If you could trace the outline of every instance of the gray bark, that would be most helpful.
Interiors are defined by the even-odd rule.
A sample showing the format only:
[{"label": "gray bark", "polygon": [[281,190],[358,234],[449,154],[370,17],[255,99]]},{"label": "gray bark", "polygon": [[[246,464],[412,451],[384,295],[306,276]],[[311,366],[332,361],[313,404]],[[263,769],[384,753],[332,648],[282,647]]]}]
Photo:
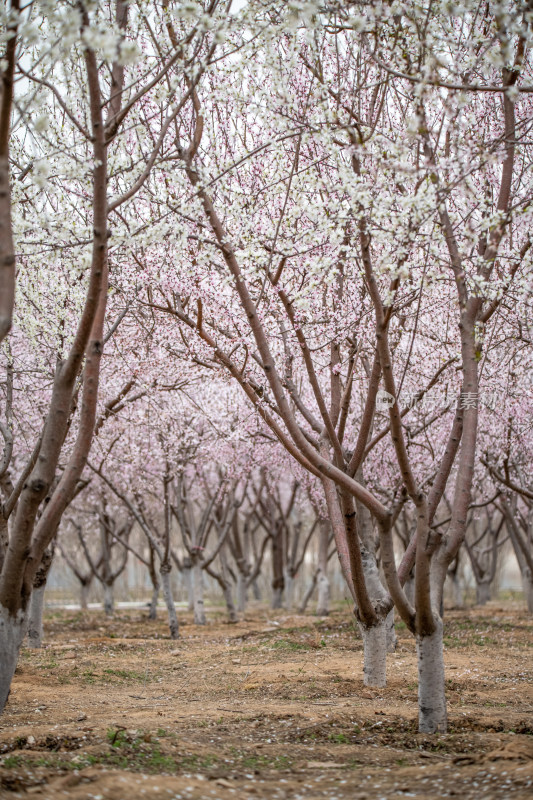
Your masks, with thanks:
[{"label": "gray bark", "polygon": [[315,589],[317,582],[317,570],[314,574],[305,592],[301,603],[299,607],[299,613],[303,614],[306,610],[308,604]]},{"label": "gray bark", "polygon": [[386,686],[386,667],[387,645],[387,628],[385,620],[380,620],[377,624],[372,627],[368,628],[359,623],[359,626],[363,641],[364,651],[364,686],[382,687]]},{"label": "gray bark", "polygon": [[44,605],[44,599],[46,584],[32,590],[28,619],[28,647],[33,648],[41,648],[43,637],[43,621],[42,621]]},{"label": "gray bark", "polygon": [[170,569],[165,569],[161,568],[160,571],[161,584],[164,598],[167,609],[169,623],[169,627],[171,639],[179,639],[179,626],[173,597],[170,582]]},{"label": "gray bark", "polygon": [[4,607],[0,605],[0,713],[2,712],[8,699],[12,681],[16,668],[21,645],[25,634],[27,623],[26,615],[20,610],[15,617]]},{"label": "gray bark", "polygon": [[527,607],[528,612],[533,613],[533,577],[528,569],[527,574],[522,572],[522,578],[523,588],[525,596]]},{"label": "gray bark", "polygon": [[454,607],[458,609],[464,608],[464,587],[463,582],[457,574],[455,574],[452,579],[453,597]]},{"label": "gray bark", "polygon": [[184,564],[183,573],[183,577],[187,592],[188,607],[188,611],[191,612],[194,610],[194,595],[193,590],[192,569],[190,565]]},{"label": "gray bark", "polygon": [[238,622],[238,617],[237,613],[233,599],[231,589],[229,582],[228,581],[223,589],[224,598],[226,603],[229,621],[232,623]]},{"label": "gray bark", "polygon": [[107,616],[112,616],[114,612],[114,600],[113,585],[104,583],[103,585],[104,591],[104,611]]},{"label": "gray bark", "polygon": [[285,608],[290,611],[292,610],[294,602],[294,578],[288,573],[285,577]]},{"label": "gray bark", "polygon": [[481,606],[485,605],[489,601],[491,600],[491,584],[486,581],[481,582],[476,582],[476,605]]},{"label": "gray bark", "polygon": [[319,533],[318,566],[316,577],[316,581],[318,588],[318,598],[316,612],[317,616],[327,616],[330,611],[330,586],[327,572],[328,566],[328,551],[331,526],[328,519],[321,519],[319,525]]},{"label": "gray bark", "polygon": [[246,577],[243,573],[239,571],[237,577],[237,608],[240,613],[244,613],[245,612],[247,596],[247,581]]},{"label": "gray bark", "polygon": [[415,601],[415,584],[414,575],[411,574],[406,581],[404,587],[404,591],[407,598],[410,604],[414,607]]},{"label": "gray bark", "polygon": [[87,610],[88,606],[88,597],[90,586],[89,582],[85,583],[80,583],[80,610]]},{"label": "gray bark", "polygon": [[512,528],[508,525],[509,534],[521,574],[522,584],[528,611],[533,614],[533,576],[528,566],[526,558],[514,533]]},{"label": "gray bark", "polygon": [[278,609],[282,608],[282,603],[283,587],[277,587],[273,589],[272,601],[271,605],[272,609]]},{"label": "gray bark", "polygon": [[203,582],[202,567],[200,561],[196,560],[193,565],[192,570],[193,601],[194,615],[194,623],[200,625],[206,624],[203,593]]},{"label": "gray bark", "polygon": [[443,622],[434,611],[436,623],[436,630],[429,636],[417,636],[418,675],[419,683],[418,693],[419,709],[419,733],[426,733],[447,732],[447,719],[445,691],[443,644]]},{"label": "gray bark", "polygon": [[395,612],[393,607],[387,616],[385,621],[387,638],[387,652],[392,653],[396,651],[397,643],[397,636],[395,630]]},{"label": "gray bark", "polygon": [[321,567],[318,572],[317,580],[318,592],[318,598],[316,610],[316,616],[327,616],[330,612],[330,582],[326,571],[323,571]]},{"label": "gray bark", "polygon": [[159,585],[153,587],[152,595],[150,605],[148,618],[151,620],[156,620],[157,616],[157,607],[160,589]]}]

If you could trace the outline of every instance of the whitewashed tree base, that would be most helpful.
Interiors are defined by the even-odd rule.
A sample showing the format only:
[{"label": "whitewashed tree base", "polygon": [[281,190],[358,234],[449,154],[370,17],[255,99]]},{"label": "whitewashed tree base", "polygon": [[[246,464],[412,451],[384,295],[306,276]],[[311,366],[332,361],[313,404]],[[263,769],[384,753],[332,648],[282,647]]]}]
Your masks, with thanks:
[{"label": "whitewashed tree base", "polygon": [[179,626],[170,581],[170,570],[161,570],[160,573],[161,584],[168,615],[169,627],[171,639],[179,639]]},{"label": "whitewashed tree base", "polygon": [[43,621],[44,599],[46,584],[33,590],[30,601],[30,607],[28,621],[28,647],[37,649],[42,647],[43,635]]},{"label": "whitewashed tree base", "polygon": [[20,610],[14,618],[5,607],[0,606],[0,712],[3,710],[7,701],[18,660],[21,645],[26,631],[27,623],[26,615]]},{"label": "whitewashed tree base", "polygon": [[419,681],[418,695],[419,707],[419,732],[426,733],[447,732],[447,717],[445,691],[443,640],[443,624],[441,618],[436,618],[436,631],[431,636],[417,636],[418,675]]},{"label": "whitewashed tree base", "polygon": [[364,685],[374,687],[386,687],[387,634],[387,629],[386,620],[380,620],[374,627],[367,628],[360,624],[359,626],[363,640],[364,654]]},{"label": "whitewashed tree base", "polygon": [[159,590],[160,592],[159,586],[153,588],[148,617],[151,620],[156,620],[157,616],[157,607],[159,595]]},{"label": "whitewashed tree base", "polygon": [[200,563],[198,563],[193,566],[192,573],[193,601],[194,617],[194,623],[200,625],[205,625],[206,621],[203,594],[203,583],[202,568]]},{"label": "whitewashed tree base", "polygon": [[327,616],[330,612],[330,586],[328,576],[320,569],[317,579],[318,597],[316,612],[316,616]]},{"label": "whitewashed tree base", "polygon": [[114,612],[114,601],[113,586],[111,585],[104,584],[104,611],[107,616],[112,616]]}]

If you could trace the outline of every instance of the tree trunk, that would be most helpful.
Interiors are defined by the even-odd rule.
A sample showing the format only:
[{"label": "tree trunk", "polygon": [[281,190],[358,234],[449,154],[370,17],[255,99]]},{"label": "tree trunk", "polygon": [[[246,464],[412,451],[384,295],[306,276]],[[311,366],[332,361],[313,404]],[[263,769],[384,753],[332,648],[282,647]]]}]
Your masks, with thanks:
[{"label": "tree trunk", "polygon": [[234,623],[238,622],[238,617],[232,595],[230,582],[228,580],[223,588],[223,593],[227,608],[229,622]]},{"label": "tree trunk", "polygon": [[299,607],[299,613],[303,614],[305,611],[315,589],[317,582],[317,577],[318,569],[314,574],[305,592],[301,603]]},{"label": "tree trunk", "polygon": [[476,582],[476,605],[481,606],[485,605],[491,598],[491,584],[485,581],[483,582]]},{"label": "tree trunk", "polygon": [[273,590],[272,601],[271,605],[272,609],[278,609],[282,608],[282,603],[283,589],[279,587],[275,587]]},{"label": "tree trunk", "polygon": [[288,573],[285,578],[285,607],[288,611],[292,611],[294,600],[294,580],[293,576]]},{"label": "tree trunk", "polygon": [[17,664],[20,649],[26,630],[26,616],[21,609],[15,617],[4,607],[0,605],[0,712],[3,711],[9,695],[11,684]]},{"label": "tree trunk", "polygon": [[410,604],[414,606],[415,602],[415,582],[414,575],[411,573],[407,579],[404,586],[404,591],[407,598]]},{"label": "tree trunk", "polygon": [[533,575],[528,566],[526,558],[511,526],[509,524],[507,528],[509,532],[512,544],[520,571],[523,589],[528,611],[533,614]]},{"label": "tree trunk", "polygon": [[160,589],[160,583],[156,566],[156,555],[153,547],[150,543],[150,550],[149,573],[152,584],[152,595],[149,608],[148,620],[157,620],[157,607]]},{"label": "tree trunk", "polygon": [[462,581],[457,574],[454,574],[452,578],[453,596],[454,607],[458,609],[464,608],[464,587]]},{"label": "tree trunk", "polygon": [[191,612],[194,610],[194,600],[193,583],[192,568],[191,563],[184,559],[183,571],[182,573],[187,593],[188,611]]},{"label": "tree trunk", "polygon": [[240,613],[245,613],[247,594],[247,579],[245,575],[239,570],[237,577],[237,608]]},{"label": "tree trunk", "polygon": [[396,651],[397,643],[397,636],[395,630],[395,612],[393,607],[386,618],[385,622],[386,626],[387,642],[387,653],[393,653]]},{"label": "tree trunk", "polygon": [[33,588],[30,600],[28,616],[28,646],[31,648],[41,648],[43,637],[43,625],[42,621],[44,604],[44,595],[46,587],[47,578],[53,561],[54,551],[54,545],[51,545],[43,554],[40,565],[35,575],[33,582]]},{"label": "tree trunk", "polygon": [[194,623],[200,625],[206,624],[206,620],[204,607],[203,588],[203,582],[202,567],[200,561],[196,560],[193,565],[192,570],[193,603],[194,613]]},{"label": "tree trunk", "polygon": [[257,579],[252,580],[252,590],[253,592],[254,600],[259,601],[261,600],[261,591],[258,584]]},{"label": "tree trunk", "polygon": [[371,627],[366,627],[359,622],[359,628],[363,639],[364,655],[364,686],[382,687],[386,686],[386,667],[387,645],[387,629],[386,620],[380,619],[377,624]]},{"label": "tree trunk", "polygon": [[43,636],[43,621],[42,621],[44,605],[44,599],[46,584],[43,585],[33,590],[30,601],[30,606],[28,620],[28,647],[33,648],[41,648]]},{"label": "tree trunk", "polygon": [[160,569],[161,587],[162,585],[163,594],[168,613],[169,627],[171,639],[179,639],[179,625],[170,583],[170,565],[166,569],[163,564]]},{"label": "tree trunk", "polygon": [[280,523],[276,523],[275,530],[272,535],[272,569],[273,573],[272,586],[273,593],[272,600],[272,608],[277,609],[282,607],[282,603],[283,591],[285,587],[284,568],[284,560],[283,529]]},{"label": "tree trunk", "polygon": [[316,580],[318,587],[318,600],[316,610],[316,616],[327,616],[330,611],[330,586],[327,572],[328,566],[328,551],[331,527],[328,519],[320,519],[320,529],[318,556],[318,570],[316,576]]},{"label": "tree trunk", "polygon": [[430,636],[417,635],[418,676],[419,680],[418,696],[419,706],[419,733],[426,733],[447,732],[447,718],[445,692],[443,643],[443,623],[435,612],[436,629]]},{"label": "tree trunk", "polygon": [[114,612],[114,605],[113,584],[104,583],[104,609],[106,616],[112,616]]},{"label": "tree trunk", "polygon": [[317,578],[318,592],[318,598],[316,610],[316,616],[327,616],[330,612],[330,584],[327,572],[320,567]]},{"label": "tree trunk", "polygon": [[90,582],[80,582],[80,609],[84,611],[88,609],[88,597],[90,586]]},{"label": "tree trunk", "polygon": [[522,580],[524,593],[526,601],[527,607],[528,612],[533,613],[533,576],[529,570],[526,570],[522,575]]},{"label": "tree trunk", "polygon": [[159,585],[154,585],[150,604],[148,616],[149,620],[156,620],[157,616],[157,607],[160,589]]}]

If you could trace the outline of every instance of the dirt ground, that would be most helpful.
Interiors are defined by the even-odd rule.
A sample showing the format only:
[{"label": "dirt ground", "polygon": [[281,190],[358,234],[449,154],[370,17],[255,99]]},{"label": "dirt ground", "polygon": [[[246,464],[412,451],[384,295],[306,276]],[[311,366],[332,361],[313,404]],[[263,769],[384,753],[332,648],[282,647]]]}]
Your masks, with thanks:
[{"label": "dirt ground", "polygon": [[217,611],[205,627],[194,626],[189,615],[183,616],[180,641],[168,639],[163,610],[157,622],[149,622],[145,611],[119,612],[109,621],[99,612],[47,614],[45,647],[39,651],[24,649],[7,708],[0,718],[0,797],[5,800],[31,796],[44,800],[129,800],[263,798],[270,800],[326,798],[485,798],[533,798],[533,621],[517,604],[489,605],[483,609],[446,612],[446,679],[450,726],[447,735],[418,735],[415,644],[402,624],[397,625],[399,640],[396,653],[389,656],[387,689],[368,689],[362,683],[362,645],[348,609],[339,609],[326,619],[255,609],[236,625],[228,625]]}]

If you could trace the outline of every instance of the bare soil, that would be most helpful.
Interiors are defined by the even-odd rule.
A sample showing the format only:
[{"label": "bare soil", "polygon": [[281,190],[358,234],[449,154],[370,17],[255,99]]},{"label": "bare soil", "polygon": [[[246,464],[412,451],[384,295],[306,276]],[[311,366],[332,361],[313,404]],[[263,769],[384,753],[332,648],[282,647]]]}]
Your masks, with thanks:
[{"label": "bare soil", "polygon": [[346,607],[323,619],[255,608],[240,624],[228,625],[217,611],[205,627],[194,626],[190,615],[184,615],[180,641],[170,641],[163,612],[155,623],[143,611],[119,612],[110,621],[99,613],[48,613],[46,621],[46,643],[42,651],[23,650],[8,705],[0,721],[0,797],[85,800],[253,798],[284,799],[341,798],[516,798],[533,798],[533,620],[516,604],[490,604],[483,609],[446,612],[446,678],[450,725],[447,735],[418,735],[415,641],[400,623],[397,653],[389,656],[387,689],[364,688],[362,678],[362,645]]}]

